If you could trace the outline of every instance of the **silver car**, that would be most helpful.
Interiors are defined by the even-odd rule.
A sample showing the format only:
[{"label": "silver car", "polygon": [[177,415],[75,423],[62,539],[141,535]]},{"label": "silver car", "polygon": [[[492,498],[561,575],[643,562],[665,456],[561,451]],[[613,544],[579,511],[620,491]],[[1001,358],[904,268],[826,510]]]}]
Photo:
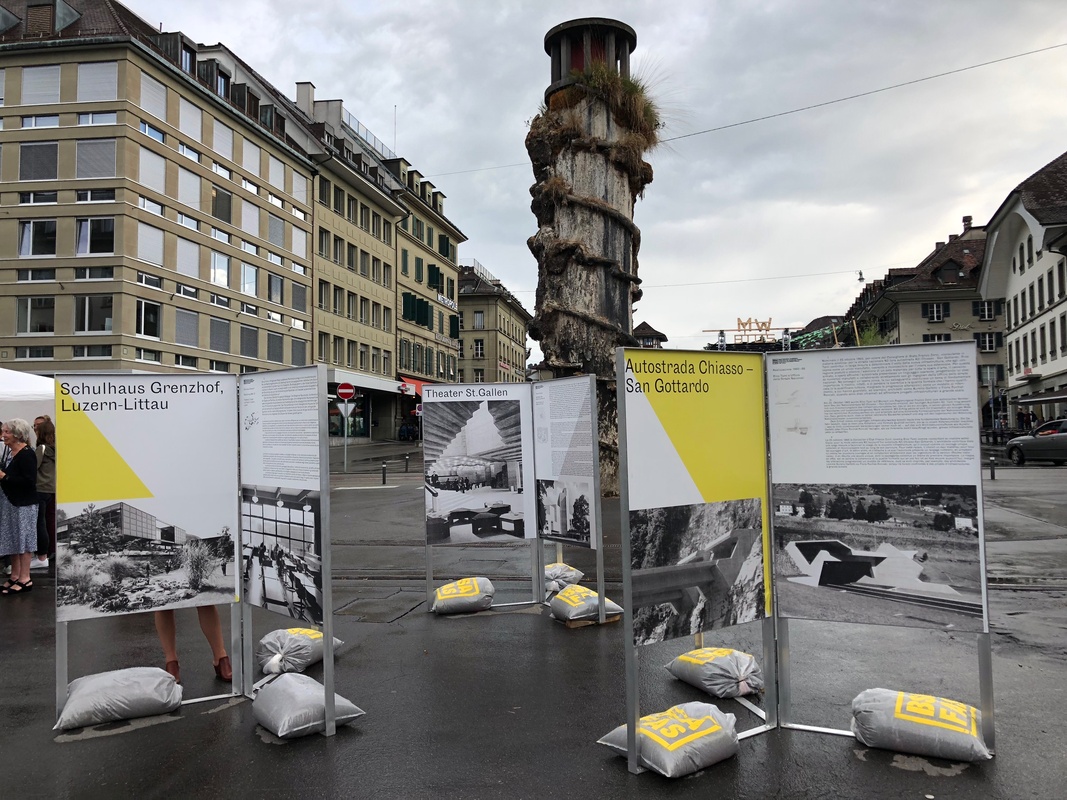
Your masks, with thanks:
[{"label": "silver car", "polygon": [[1006,454],[1013,464],[1021,465],[1029,461],[1052,461],[1058,466],[1067,463],[1067,420],[1054,420],[1042,424],[1027,434],[1009,440],[1006,446]]}]

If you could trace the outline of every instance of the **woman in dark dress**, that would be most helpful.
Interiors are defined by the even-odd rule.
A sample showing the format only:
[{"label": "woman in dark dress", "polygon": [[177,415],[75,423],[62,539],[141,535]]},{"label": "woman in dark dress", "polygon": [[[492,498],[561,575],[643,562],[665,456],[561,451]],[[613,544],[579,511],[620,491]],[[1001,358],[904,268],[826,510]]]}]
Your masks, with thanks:
[{"label": "woman in dark dress", "polygon": [[31,446],[32,430],[28,422],[22,419],[13,419],[3,423],[0,429],[0,438],[11,453],[7,461],[0,466],[0,556],[10,556],[11,576],[0,588],[0,595],[11,596],[28,592],[33,588],[30,571],[31,557],[37,546],[37,458]]}]

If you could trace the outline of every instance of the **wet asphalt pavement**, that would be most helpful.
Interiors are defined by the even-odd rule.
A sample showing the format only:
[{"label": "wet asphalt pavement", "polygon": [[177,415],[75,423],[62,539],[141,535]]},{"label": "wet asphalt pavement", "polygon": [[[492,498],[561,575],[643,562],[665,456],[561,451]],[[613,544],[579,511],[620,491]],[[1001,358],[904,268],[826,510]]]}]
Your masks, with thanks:
[{"label": "wet asphalt pavement", "polygon": [[[62,733],[50,731],[54,713],[54,577],[35,572],[36,589],[29,597],[0,599],[0,752],[8,769],[3,797],[180,797],[569,798],[690,797],[753,798],[1056,798],[1067,796],[1067,757],[1062,722],[1067,716],[1067,508],[1061,501],[1067,468],[997,468],[997,481],[985,483],[996,702],[997,757],[973,766],[867,749],[849,738],[798,731],[774,731],[743,740],[738,757],[674,782],[651,773],[635,776],[596,739],[623,721],[625,704],[622,624],[565,629],[536,606],[448,619],[426,614],[421,483],[417,471],[392,473],[384,488],[378,472],[335,477],[332,496],[335,632],[345,642],[336,659],[336,690],[368,713],[332,738],[313,736],[285,743],[256,726],[248,699],[236,698],[190,706],[170,715]],[[979,702],[975,636],[942,631],[791,621],[795,722],[847,728],[851,699],[863,689],[885,686]],[[162,663],[150,616],[133,615],[70,625],[70,677],[108,669]],[[435,571],[440,579],[486,573],[498,584],[498,602],[529,598],[530,546],[506,543],[434,548]],[[640,649],[641,711],[647,713],[705,696],[670,677],[662,665],[691,646],[691,640],[676,640]],[[191,611],[179,613],[179,640],[187,697],[218,692],[207,649]],[[706,635],[705,644],[762,652],[759,627],[748,625]],[[608,595],[620,599],[617,539],[609,531],[606,551]],[[746,730],[760,721],[734,701],[717,701]],[[256,637],[287,622],[259,611],[253,615]],[[592,554],[567,548],[564,557],[593,576]],[[373,460],[409,448],[380,445]]]}]

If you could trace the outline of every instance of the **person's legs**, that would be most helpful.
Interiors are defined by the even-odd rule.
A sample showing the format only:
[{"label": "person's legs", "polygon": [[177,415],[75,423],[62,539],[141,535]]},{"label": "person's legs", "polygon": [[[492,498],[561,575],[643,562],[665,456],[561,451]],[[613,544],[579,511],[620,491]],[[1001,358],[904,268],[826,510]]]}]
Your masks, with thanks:
[{"label": "person's legs", "polygon": [[173,610],[154,611],[154,621],[158,637],[164,653],[165,662],[178,662],[178,655],[176,637],[176,629],[175,614]]},{"label": "person's legs", "polygon": [[219,612],[216,606],[199,606],[197,610],[201,628],[212,650],[213,662],[217,676],[224,680],[231,680],[232,672],[225,645]]}]

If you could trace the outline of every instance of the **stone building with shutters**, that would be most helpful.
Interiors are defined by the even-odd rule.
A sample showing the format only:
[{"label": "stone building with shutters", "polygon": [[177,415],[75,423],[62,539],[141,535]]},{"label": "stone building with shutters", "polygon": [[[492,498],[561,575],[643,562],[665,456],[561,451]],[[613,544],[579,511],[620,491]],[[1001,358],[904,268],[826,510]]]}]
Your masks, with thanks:
[{"label": "stone building with shutters", "polygon": [[883,279],[867,284],[846,315],[846,326],[862,333],[869,329],[883,344],[898,344],[974,340],[977,346],[977,368],[976,372],[983,427],[992,428],[995,415],[1004,413],[1006,408],[1004,395],[1006,354],[1004,335],[1005,304],[1003,298],[983,298],[978,289],[987,240],[985,228],[972,225],[972,217],[963,217],[963,232],[950,235],[947,242],[937,242],[932,252],[915,267],[890,270]]},{"label": "stone building with shutters", "polygon": [[526,378],[526,363],[529,353],[527,345],[527,328],[532,316],[501,282],[477,261],[472,259],[459,267],[459,314],[460,336],[459,381],[470,383],[495,382],[524,382]]},{"label": "stone building with shutters", "polygon": [[987,225],[989,244],[986,249],[981,288],[984,297],[1004,297],[1006,313],[1004,318],[1010,418],[1017,421],[1019,412],[1030,412],[1045,420],[1067,413],[1067,191],[1067,153],[1055,159],[1021,182],[1004,200]]},{"label": "stone building with shutters", "polygon": [[4,121],[0,141],[0,365],[45,374],[69,370],[242,372],[312,363],[312,214],[310,186],[316,140],[298,120],[298,110],[227,47],[198,45],[179,32],[160,32],[119,4],[102,0],[0,0],[0,99]]}]

